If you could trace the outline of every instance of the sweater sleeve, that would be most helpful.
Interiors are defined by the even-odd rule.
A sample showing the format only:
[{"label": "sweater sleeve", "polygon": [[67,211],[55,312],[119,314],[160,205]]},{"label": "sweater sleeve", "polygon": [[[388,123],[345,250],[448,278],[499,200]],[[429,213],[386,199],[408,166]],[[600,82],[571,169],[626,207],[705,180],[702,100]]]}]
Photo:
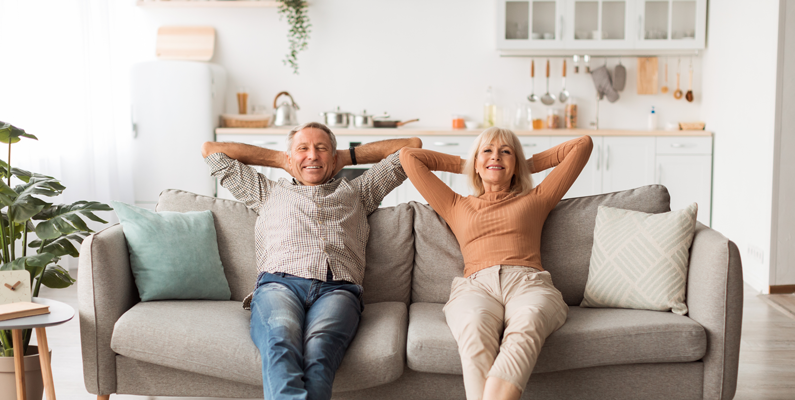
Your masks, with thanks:
[{"label": "sweater sleeve", "polygon": [[556,167],[537,187],[537,194],[549,200],[550,208],[555,206],[562,198],[576,180],[589,160],[593,146],[590,136],[584,136],[563,143],[533,156],[533,170],[537,172]]},{"label": "sweater sleeve", "polygon": [[415,187],[437,213],[449,223],[452,210],[456,202],[461,196],[456,193],[431,171],[442,171],[459,173],[461,160],[459,157],[422,149],[404,147],[400,152],[400,160],[404,170]]}]

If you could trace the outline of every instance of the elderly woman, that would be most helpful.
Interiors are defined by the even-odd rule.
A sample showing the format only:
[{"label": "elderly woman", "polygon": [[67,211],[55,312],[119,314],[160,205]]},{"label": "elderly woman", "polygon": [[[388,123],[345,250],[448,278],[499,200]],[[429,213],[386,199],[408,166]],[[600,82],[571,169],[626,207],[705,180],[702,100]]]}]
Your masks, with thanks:
[{"label": "elderly woman", "polygon": [[[458,157],[426,150],[403,148],[400,155],[402,165],[410,180],[438,214],[447,222],[458,241],[464,258],[464,277],[453,280],[450,298],[444,308],[446,320],[458,344],[467,399],[518,399],[526,385],[545,339],[565,323],[568,311],[561,294],[553,285],[550,274],[541,266],[540,242],[543,225],[548,215],[572,185],[588,161],[593,147],[591,138],[587,136],[572,140],[540,153],[525,161],[520,141],[512,131],[494,127],[482,132],[475,141],[469,158],[465,163]],[[435,176],[432,171],[461,172],[467,175],[476,195],[464,197],[456,193]],[[531,174],[555,167],[543,182],[533,188]]]}]

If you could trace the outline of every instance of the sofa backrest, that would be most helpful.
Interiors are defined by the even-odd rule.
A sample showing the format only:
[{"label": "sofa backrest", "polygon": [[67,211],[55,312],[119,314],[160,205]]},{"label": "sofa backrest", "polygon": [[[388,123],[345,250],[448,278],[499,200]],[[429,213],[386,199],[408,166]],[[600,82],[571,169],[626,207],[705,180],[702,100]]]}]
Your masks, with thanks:
[{"label": "sofa backrest", "polygon": [[[670,195],[663,185],[651,185],[625,191],[563,200],[550,212],[542,231],[541,246],[542,267],[551,273],[555,286],[562,292],[565,302],[569,305],[579,305],[582,300],[588,273],[597,209],[601,205],[652,213],[670,212]],[[457,241],[447,225],[428,205],[411,202],[414,214],[415,246],[416,250],[412,286],[412,302],[423,302],[446,303],[449,298],[452,279],[463,275],[463,260]]]},{"label": "sofa backrest", "polygon": [[[162,192],[155,211],[173,211],[180,212],[209,210],[213,213],[221,261],[232,293],[232,300],[241,301],[254,289],[257,276],[254,234],[257,214],[240,202],[195,194],[187,191],[169,189]],[[386,301],[399,301],[408,304],[410,300],[411,282],[411,272],[414,262],[413,211],[409,205],[403,204],[396,207],[380,208],[369,216],[370,230],[370,237],[366,251],[366,263],[363,300],[365,304]]]}]

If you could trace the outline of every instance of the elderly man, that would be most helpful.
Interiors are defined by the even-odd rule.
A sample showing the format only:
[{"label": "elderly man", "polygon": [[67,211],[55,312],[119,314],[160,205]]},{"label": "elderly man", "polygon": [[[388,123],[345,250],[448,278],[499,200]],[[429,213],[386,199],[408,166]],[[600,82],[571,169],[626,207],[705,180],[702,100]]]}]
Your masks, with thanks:
[{"label": "elderly man", "polygon": [[[251,336],[261,355],[265,399],[329,399],[335,374],[357,329],[363,307],[361,300],[365,261],[365,249],[369,235],[368,215],[377,209],[383,198],[407,178],[399,162],[399,149],[406,146],[421,147],[421,141],[417,138],[380,141],[337,153],[335,135],[322,123],[307,123],[289,132],[287,153],[236,143],[206,142],[201,150],[213,176],[239,200],[258,213],[255,235],[258,275],[255,291],[244,300],[244,307],[251,309]],[[295,179],[271,181],[245,164],[285,168]],[[354,180],[333,178],[342,167],[358,163],[378,163]]]}]

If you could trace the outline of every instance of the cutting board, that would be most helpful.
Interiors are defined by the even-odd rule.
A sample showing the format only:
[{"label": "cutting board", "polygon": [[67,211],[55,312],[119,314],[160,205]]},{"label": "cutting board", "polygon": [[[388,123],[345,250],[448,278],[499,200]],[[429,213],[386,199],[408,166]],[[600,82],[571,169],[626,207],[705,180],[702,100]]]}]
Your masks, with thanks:
[{"label": "cutting board", "polygon": [[637,94],[657,94],[658,90],[658,57],[639,57],[637,60]]},{"label": "cutting board", "polygon": [[215,37],[215,31],[213,27],[201,26],[163,26],[158,29],[157,36],[156,54],[159,59],[182,60],[207,61],[212,59],[214,53]]}]

